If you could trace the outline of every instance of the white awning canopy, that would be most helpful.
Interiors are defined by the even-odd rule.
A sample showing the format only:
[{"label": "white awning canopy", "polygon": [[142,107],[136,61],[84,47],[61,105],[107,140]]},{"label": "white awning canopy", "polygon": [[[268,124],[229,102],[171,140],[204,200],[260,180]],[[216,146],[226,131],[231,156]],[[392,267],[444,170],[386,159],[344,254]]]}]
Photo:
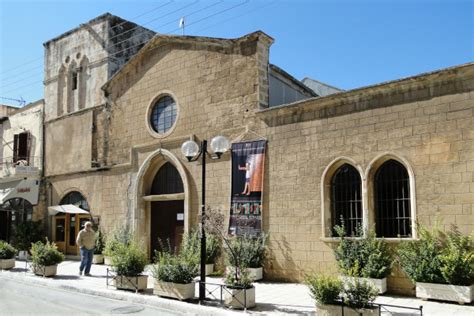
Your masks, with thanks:
[{"label": "white awning canopy", "polygon": [[59,213],[79,214],[89,214],[89,212],[71,204],[68,204],[64,205],[60,205],[52,206],[48,207],[48,212],[50,216],[53,216]]},{"label": "white awning canopy", "polygon": [[16,198],[21,198],[26,200],[33,205],[38,204],[39,188],[39,180],[35,179],[21,179],[8,182],[0,183],[0,205],[11,199]]}]

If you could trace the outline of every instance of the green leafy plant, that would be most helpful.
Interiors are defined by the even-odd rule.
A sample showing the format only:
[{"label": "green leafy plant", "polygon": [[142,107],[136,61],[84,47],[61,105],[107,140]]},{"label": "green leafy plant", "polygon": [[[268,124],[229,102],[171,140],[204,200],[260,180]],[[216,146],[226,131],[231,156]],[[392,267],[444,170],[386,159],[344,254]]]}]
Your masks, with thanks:
[{"label": "green leafy plant", "polygon": [[319,304],[336,304],[340,296],[343,286],[342,281],[337,278],[337,277],[321,275],[312,274],[305,277],[305,282],[309,288],[311,297]]},{"label": "green leafy plant", "polygon": [[[339,270],[344,274],[349,276],[381,279],[386,277],[390,274],[393,263],[393,256],[385,240],[376,238],[375,232],[371,229],[366,236],[358,238],[346,238],[343,226],[336,226],[334,229],[340,238],[340,242],[338,246],[334,251],[335,256]],[[362,229],[360,225],[356,229],[357,235],[362,236]]]},{"label": "green leafy plant", "polygon": [[447,234],[446,245],[439,257],[441,264],[440,270],[445,281],[450,284],[469,286],[474,283],[474,253],[472,249],[472,236],[463,236],[457,231],[452,231]]},{"label": "green leafy plant", "polygon": [[12,245],[14,246],[19,250],[26,251],[31,248],[31,244],[40,241],[44,241],[44,232],[43,225],[41,221],[26,221],[19,224],[14,228],[13,232]]},{"label": "green leafy plant", "polygon": [[0,259],[10,259],[14,258],[17,252],[17,249],[16,249],[8,243],[4,241],[0,240]]},{"label": "green leafy plant", "polygon": [[[262,267],[264,262],[265,256],[267,236],[265,233],[255,237],[246,235],[242,236],[229,237],[229,244],[231,245],[226,248],[226,258],[229,265],[233,267],[238,266],[250,268],[258,268]],[[234,252],[237,256],[233,255]]]},{"label": "green leafy plant", "polygon": [[96,233],[95,239],[95,243],[94,254],[102,254],[102,253],[104,250],[105,245],[104,243],[104,239],[102,233],[100,229],[98,229]]},{"label": "green leafy plant", "polygon": [[401,243],[398,249],[398,261],[401,268],[408,277],[413,282],[442,283],[446,283],[441,273],[442,263],[439,256],[444,246],[442,233],[437,228],[429,230],[421,226],[418,227],[419,240],[415,241],[405,241]]},{"label": "green leafy plant", "polygon": [[348,306],[355,309],[370,308],[373,302],[378,294],[378,290],[367,282],[356,279],[354,282],[349,282],[345,287],[343,291],[344,301]]},{"label": "green leafy plant", "polygon": [[245,288],[243,289],[248,289],[253,287],[252,282],[252,280],[249,275],[249,271],[245,268],[234,268],[231,272],[226,274],[224,282],[228,288],[235,288],[240,289]]},{"label": "green leafy plant", "polygon": [[31,245],[31,260],[34,266],[39,267],[49,266],[54,265],[61,263],[64,259],[64,255],[58,250],[54,242],[49,242],[48,240],[44,243],[39,241]]},{"label": "green leafy plant", "polygon": [[198,265],[193,258],[190,262],[188,257],[187,258],[181,254],[179,255],[164,251],[165,252],[158,252],[155,257],[157,263],[151,267],[151,272],[154,278],[159,281],[166,282],[176,283],[181,284],[187,284],[191,283],[198,274],[199,270]]},{"label": "green leafy plant", "polygon": [[[184,234],[182,243],[179,251],[182,256],[186,257],[186,260],[196,262],[198,265],[200,262],[200,254],[201,244],[200,235],[198,230],[193,230],[188,233]],[[221,254],[221,243],[218,237],[214,234],[206,234],[206,264],[211,264],[215,263]]]},{"label": "green leafy plant", "polygon": [[132,236],[130,232],[125,228],[121,228],[119,227],[112,231],[108,237],[106,239],[105,246],[103,251],[104,255],[108,257],[112,257],[115,251],[122,245],[126,245],[130,244],[132,240]]},{"label": "green leafy plant", "polygon": [[127,243],[117,243],[111,256],[111,260],[112,266],[117,275],[128,276],[137,276],[142,274],[148,261],[147,256],[142,246],[135,242],[130,241]]}]

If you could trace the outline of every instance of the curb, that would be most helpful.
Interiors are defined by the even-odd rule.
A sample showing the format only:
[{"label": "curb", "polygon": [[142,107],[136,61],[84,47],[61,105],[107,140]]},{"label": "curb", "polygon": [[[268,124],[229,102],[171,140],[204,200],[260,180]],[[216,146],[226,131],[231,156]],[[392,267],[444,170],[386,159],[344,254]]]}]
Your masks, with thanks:
[{"label": "curb", "polygon": [[111,299],[124,301],[137,304],[143,304],[165,310],[179,312],[188,315],[204,315],[209,316],[232,315],[241,315],[246,313],[242,311],[241,312],[210,306],[206,306],[179,301],[177,300],[161,298],[157,296],[148,295],[144,295],[116,290],[100,289],[94,289],[69,285],[54,283],[53,279],[49,279],[38,277],[25,275],[25,272],[12,273],[0,271],[0,279],[2,278],[17,281],[26,284],[33,284],[60,289],[72,292],[76,292],[89,295],[98,296]]}]

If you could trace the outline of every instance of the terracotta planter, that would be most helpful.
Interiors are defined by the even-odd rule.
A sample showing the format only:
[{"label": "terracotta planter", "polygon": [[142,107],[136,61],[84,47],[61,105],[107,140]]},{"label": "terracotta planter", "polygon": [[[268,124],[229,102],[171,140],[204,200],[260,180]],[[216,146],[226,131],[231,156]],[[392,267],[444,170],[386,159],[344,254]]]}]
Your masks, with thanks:
[{"label": "terracotta planter", "polygon": [[105,256],[104,254],[104,264],[107,265],[111,265],[111,257]]},{"label": "terracotta planter", "polygon": [[[261,267],[259,268],[247,268],[248,274],[249,272],[249,276],[253,281],[257,281],[263,279],[263,268]],[[226,267],[226,274],[233,273],[234,270],[235,272],[235,267]]]},{"label": "terracotta planter", "polygon": [[206,267],[206,270],[205,275],[207,276],[213,273],[214,271],[214,264],[206,264],[205,269]]},{"label": "terracotta planter", "polygon": [[233,289],[225,286],[224,293],[224,302],[227,307],[238,309],[251,308],[256,306],[255,297],[255,287],[250,288],[245,290],[241,289]]},{"label": "terracotta planter", "polygon": [[100,254],[95,254],[93,255],[93,259],[92,263],[95,264],[103,264],[104,262],[104,255]]},{"label": "terracotta planter", "polygon": [[195,293],[195,283],[181,284],[161,281],[155,280],[154,285],[153,294],[160,296],[167,297],[175,298],[181,300],[185,300],[193,298]]},{"label": "terracotta planter", "polygon": [[57,274],[57,265],[43,266],[37,266],[33,265],[32,268],[34,274],[37,275],[45,277],[48,277],[53,276]]},{"label": "terracotta planter", "polygon": [[147,284],[148,276],[146,275],[135,276],[129,277],[118,275],[117,275],[113,281],[114,286],[118,289],[130,290],[137,291],[141,291],[146,289],[147,288]]},{"label": "terracotta planter", "polygon": [[13,258],[9,259],[0,259],[0,270],[7,270],[15,267],[15,259]]},{"label": "terracotta planter", "polygon": [[320,304],[316,304],[316,314],[319,316],[348,316],[371,315],[379,315],[379,306],[371,309],[354,309],[347,306],[341,307],[341,305]]},{"label": "terracotta planter", "polygon": [[474,284],[470,286],[462,286],[446,284],[424,283],[420,282],[416,282],[416,297],[426,300],[429,299],[433,299],[447,301],[458,302],[459,304],[470,303],[473,301],[474,288]]},{"label": "terracotta planter", "polygon": [[358,278],[346,276],[341,276],[342,281],[344,282],[348,282],[355,283],[356,279],[361,280],[359,281],[364,281],[370,284],[378,290],[380,295],[386,292],[387,292],[387,279],[385,278],[381,279],[367,278]]}]

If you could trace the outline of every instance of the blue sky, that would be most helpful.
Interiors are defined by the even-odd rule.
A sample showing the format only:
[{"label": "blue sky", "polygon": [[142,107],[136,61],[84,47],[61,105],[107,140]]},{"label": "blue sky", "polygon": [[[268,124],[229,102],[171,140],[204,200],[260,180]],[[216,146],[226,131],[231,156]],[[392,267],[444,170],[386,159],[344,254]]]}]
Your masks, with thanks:
[{"label": "blue sky", "polygon": [[[237,37],[256,30],[262,30],[274,38],[275,42],[271,49],[270,61],[300,79],[310,77],[344,89],[355,88],[469,62],[474,60],[474,0],[294,0],[126,0],[57,0],[53,1],[33,0],[0,0],[0,97],[22,98],[29,102],[42,98],[42,64],[43,48],[42,43],[105,12],[109,12],[150,28],[158,32],[180,34],[177,22],[181,16],[186,16],[187,23],[186,34],[219,37]],[[16,104],[1,98],[0,103]]]}]

